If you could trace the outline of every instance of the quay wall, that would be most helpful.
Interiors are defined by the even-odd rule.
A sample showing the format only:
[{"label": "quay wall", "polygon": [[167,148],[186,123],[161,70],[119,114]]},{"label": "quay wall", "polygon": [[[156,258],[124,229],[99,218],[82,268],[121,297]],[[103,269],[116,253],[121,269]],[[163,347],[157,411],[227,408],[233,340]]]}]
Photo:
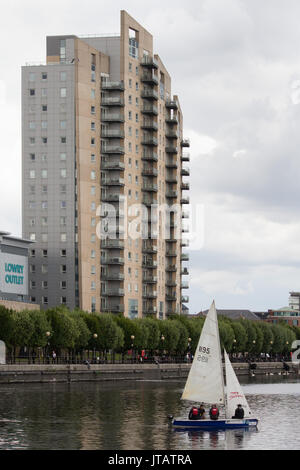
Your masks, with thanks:
[{"label": "quay wall", "polygon": [[[59,382],[63,383],[78,382],[94,382],[121,381],[149,379],[155,380],[186,379],[190,368],[190,364],[93,364],[88,366],[84,364],[78,365],[58,365],[54,364],[44,365],[32,365],[0,365],[0,384],[34,383],[44,383]],[[251,374],[259,375],[274,374],[284,374],[283,363],[273,363],[256,363],[256,368],[252,371],[249,370],[249,364],[245,363],[234,363],[233,366],[238,376],[243,376]],[[300,374],[300,366],[289,363],[289,374]]]}]

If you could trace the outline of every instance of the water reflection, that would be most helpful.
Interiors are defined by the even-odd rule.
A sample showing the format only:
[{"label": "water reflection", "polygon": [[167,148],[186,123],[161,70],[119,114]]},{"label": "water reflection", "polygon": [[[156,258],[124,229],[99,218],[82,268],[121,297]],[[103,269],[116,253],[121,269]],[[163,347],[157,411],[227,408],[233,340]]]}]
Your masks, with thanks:
[{"label": "water reflection", "polygon": [[[244,380],[244,386],[250,406],[261,419],[261,432],[251,429],[207,432],[191,430],[187,431],[173,429],[168,419],[168,415],[185,416],[190,406],[179,399],[184,385],[182,382],[147,381],[114,383],[98,383],[44,384],[0,386],[0,449],[79,449],[94,450],[99,449],[116,450],[120,449],[133,450],[145,449],[149,450],[246,449],[300,449],[300,436],[295,432],[300,418],[299,398],[300,388],[300,379],[293,377],[278,380],[278,377],[264,379],[258,377]],[[280,422],[280,432],[277,431]]]}]

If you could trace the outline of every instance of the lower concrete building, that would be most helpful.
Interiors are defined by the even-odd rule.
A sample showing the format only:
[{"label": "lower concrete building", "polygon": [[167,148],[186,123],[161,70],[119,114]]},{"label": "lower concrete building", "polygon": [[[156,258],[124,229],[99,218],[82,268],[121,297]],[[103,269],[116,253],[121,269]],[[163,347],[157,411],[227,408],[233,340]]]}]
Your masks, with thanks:
[{"label": "lower concrete building", "polygon": [[32,244],[32,242],[28,240],[13,236],[8,232],[0,231],[0,305],[16,310],[33,309],[39,308],[40,307],[30,302],[28,279],[28,252],[29,248]]}]

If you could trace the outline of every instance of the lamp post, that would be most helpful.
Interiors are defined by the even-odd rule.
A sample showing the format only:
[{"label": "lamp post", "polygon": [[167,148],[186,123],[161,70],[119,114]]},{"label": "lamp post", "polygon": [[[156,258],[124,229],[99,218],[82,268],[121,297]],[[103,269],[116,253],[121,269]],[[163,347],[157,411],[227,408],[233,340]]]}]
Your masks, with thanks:
[{"label": "lamp post", "polygon": [[134,346],[134,342],[135,336],[133,335],[131,335],[131,341],[132,357],[132,362],[133,362],[135,358],[134,357],[134,348],[133,350]]},{"label": "lamp post", "polygon": [[45,351],[46,359],[46,361],[49,365],[50,361],[49,352],[49,347],[50,345],[49,340],[51,335],[50,331],[46,331],[45,336],[46,334],[47,341]]},{"label": "lamp post", "polygon": [[93,357],[93,363],[96,363],[96,359],[95,350],[96,349],[95,342],[98,337],[98,336],[95,332],[93,335],[94,340]]},{"label": "lamp post", "polygon": [[191,351],[190,353],[191,349],[191,342],[192,340],[189,336],[188,341],[188,353],[187,362],[190,362],[191,358]]},{"label": "lamp post", "polygon": [[161,336],[162,346],[163,346],[162,349],[162,357],[164,357],[164,343],[165,339],[164,335]]}]

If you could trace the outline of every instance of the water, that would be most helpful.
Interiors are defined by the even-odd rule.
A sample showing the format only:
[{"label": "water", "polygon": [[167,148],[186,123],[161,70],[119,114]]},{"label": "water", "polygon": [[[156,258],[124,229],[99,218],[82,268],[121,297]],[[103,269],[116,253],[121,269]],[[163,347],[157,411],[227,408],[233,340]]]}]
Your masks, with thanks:
[{"label": "water", "polygon": [[170,426],[167,417],[170,413],[175,416],[186,416],[189,409],[189,405],[179,400],[184,385],[182,381],[149,381],[109,383],[35,384],[0,385],[0,449],[59,450],[195,450],[203,449],[255,450],[300,450],[300,444],[300,377],[286,376],[277,376],[246,378],[241,381],[252,411],[261,418],[261,431],[238,430],[222,432],[176,431]]}]

